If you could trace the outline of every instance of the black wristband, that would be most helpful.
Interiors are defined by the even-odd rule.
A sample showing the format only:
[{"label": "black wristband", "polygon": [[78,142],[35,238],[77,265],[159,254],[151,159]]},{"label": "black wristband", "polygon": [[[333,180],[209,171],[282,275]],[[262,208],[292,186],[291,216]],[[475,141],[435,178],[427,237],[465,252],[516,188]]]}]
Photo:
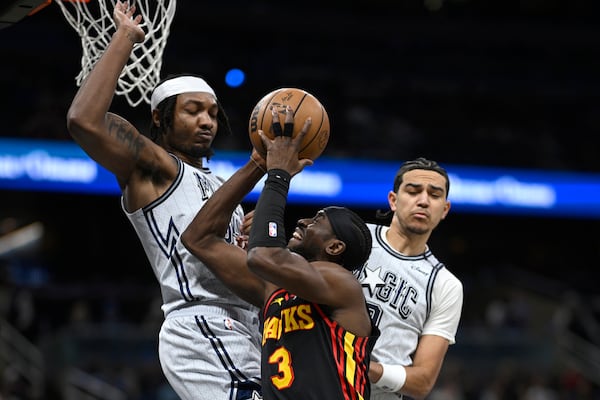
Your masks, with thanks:
[{"label": "black wristband", "polygon": [[274,184],[278,186],[283,185],[285,186],[285,194],[287,197],[287,191],[288,193],[289,186],[291,179],[291,175],[287,171],[280,169],[269,169],[267,172],[267,181]]},{"label": "black wristband", "polygon": [[287,243],[286,239],[284,223],[284,214],[291,176],[287,171],[276,169],[270,169],[267,174],[267,178],[256,206],[249,238],[248,249],[256,247],[285,247]]}]

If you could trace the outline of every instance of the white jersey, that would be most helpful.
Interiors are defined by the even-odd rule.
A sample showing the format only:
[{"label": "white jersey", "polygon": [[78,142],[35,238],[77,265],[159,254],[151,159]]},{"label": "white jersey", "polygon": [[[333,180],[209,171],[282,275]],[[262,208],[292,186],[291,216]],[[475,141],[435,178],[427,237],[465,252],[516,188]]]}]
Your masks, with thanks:
[{"label": "white jersey", "polygon": [[[166,317],[173,310],[196,304],[216,305],[227,304],[231,307],[257,311],[255,307],[250,305],[228,290],[180,241],[180,236],[204,204],[224,181],[215,175],[207,168],[196,168],[176,158],[179,166],[179,171],[175,180],[171,186],[164,194],[147,206],[130,213],[122,207],[136,231],[160,286],[163,302],[162,309]],[[238,206],[233,215],[225,239],[230,243],[235,243],[235,238],[239,233],[244,214],[242,207]]]},{"label": "white jersey", "polygon": [[[207,168],[196,168],[177,159],[179,168],[176,179],[166,192],[150,204],[131,213],[127,212],[122,201],[122,207],[137,233],[160,286],[165,317],[159,333],[159,358],[163,371],[171,386],[182,400],[243,400],[254,398],[254,391],[260,389],[260,332],[258,324],[258,308],[242,300],[223,285],[206,266],[190,253],[180,240],[180,236],[204,204],[222,184],[223,180],[215,175]],[[240,230],[244,214],[239,205],[233,214],[225,239],[233,244]]]},{"label": "white jersey", "polygon": [[[428,248],[424,253],[417,256],[407,256],[394,250],[386,240],[387,226],[368,224],[373,240],[372,252],[359,276],[372,319],[381,333],[370,358],[375,362],[408,366],[412,365],[411,356],[416,349],[420,337],[424,335],[436,335],[447,339],[450,344],[454,344],[462,309],[463,295],[462,282],[438,261]],[[372,390],[372,399],[399,399],[401,395],[381,392],[374,384]]]}]

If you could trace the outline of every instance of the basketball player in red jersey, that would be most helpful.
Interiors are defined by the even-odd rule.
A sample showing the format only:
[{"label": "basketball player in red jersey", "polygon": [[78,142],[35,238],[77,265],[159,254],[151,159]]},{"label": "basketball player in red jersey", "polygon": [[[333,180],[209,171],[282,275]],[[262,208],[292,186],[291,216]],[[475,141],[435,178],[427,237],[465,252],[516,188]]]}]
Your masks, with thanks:
[{"label": "basketball player in red jersey", "polygon": [[[228,222],[235,207],[253,187],[261,176],[253,167],[247,165],[241,168],[215,192],[181,236],[183,244],[204,263],[236,294],[261,307],[262,347],[261,376],[264,399],[340,400],[367,399],[371,396],[368,372],[370,354],[379,333],[370,320],[361,286],[352,271],[361,267],[369,256],[371,245],[371,235],[365,223],[354,212],[342,207],[325,207],[313,217],[299,220],[287,246],[283,219],[290,179],[313,161],[298,158],[298,146],[310,125],[309,118],[299,135],[292,140],[293,111],[288,107],[283,131],[280,126],[277,112],[273,112],[275,137],[272,141],[261,135],[267,150],[267,179],[255,209],[247,252],[225,240]],[[259,157],[255,149],[252,157]]]}]

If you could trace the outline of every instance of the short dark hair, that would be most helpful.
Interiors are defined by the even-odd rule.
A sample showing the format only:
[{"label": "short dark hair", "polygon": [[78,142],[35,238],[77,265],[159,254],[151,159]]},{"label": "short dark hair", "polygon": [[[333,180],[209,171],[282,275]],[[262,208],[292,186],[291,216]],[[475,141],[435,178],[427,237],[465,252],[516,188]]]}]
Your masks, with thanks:
[{"label": "short dark hair", "polygon": [[[166,98],[157,105],[157,109],[159,112],[160,126],[155,125],[152,119],[151,119],[149,131],[149,138],[156,143],[160,138],[162,133],[168,128],[172,128],[174,120],[174,116],[176,101],[178,95],[174,95]],[[217,98],[218,112],[217,118],[218,126],[217,135],[231,135],[232,132],[228,117],[219,100]],[[180,74],[172,74],[161,80],[155,87],[155,88],[167,81],[176,78],[186,76],[198,77],[204,79],[201,75],[186,73],[182,73]],[[215,153],[211,150],[211,155]]]},{"label": "short dark hair", "polygon": [[427,159],[423,157],[418,158],[413,160],[405,161],[398,170],[394,179],[393,190],[397,192],[403,181],[403,177],[406,172],[417,169],[434,171],[438,173],[444,177],[446,181],[446,197],[449,194],[450,182],[448,174],[446,170],[442,167],[435,161]]},{"label": "short dark hair", "polygon": [[353,271],[357,270],[363,266],[370,255],[372,247],[372,239],[370,231],[368,227],[360,216],[346,207],[332,206],[323,209],[332,227],[333,232],[337,238],[345,243],[346,247],[345,251],[341,254],[340,264],[349,271]]}]

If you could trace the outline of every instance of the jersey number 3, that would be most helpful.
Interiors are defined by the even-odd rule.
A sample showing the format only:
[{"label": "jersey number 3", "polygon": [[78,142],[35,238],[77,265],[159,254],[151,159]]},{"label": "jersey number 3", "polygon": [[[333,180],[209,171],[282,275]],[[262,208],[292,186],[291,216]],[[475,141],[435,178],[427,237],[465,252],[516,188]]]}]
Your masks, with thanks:
[{"label": "jersey number 3", "polygon": [[284,347],[281,347],[277,349],[270,355],[268,360],[270,364],[277,364],[278,374],[271,376],[271,380],[274,386],[279,389],[285,389],[292,386],[294,379],[294,372],[292,366],[292,361],[290,352]]}]

